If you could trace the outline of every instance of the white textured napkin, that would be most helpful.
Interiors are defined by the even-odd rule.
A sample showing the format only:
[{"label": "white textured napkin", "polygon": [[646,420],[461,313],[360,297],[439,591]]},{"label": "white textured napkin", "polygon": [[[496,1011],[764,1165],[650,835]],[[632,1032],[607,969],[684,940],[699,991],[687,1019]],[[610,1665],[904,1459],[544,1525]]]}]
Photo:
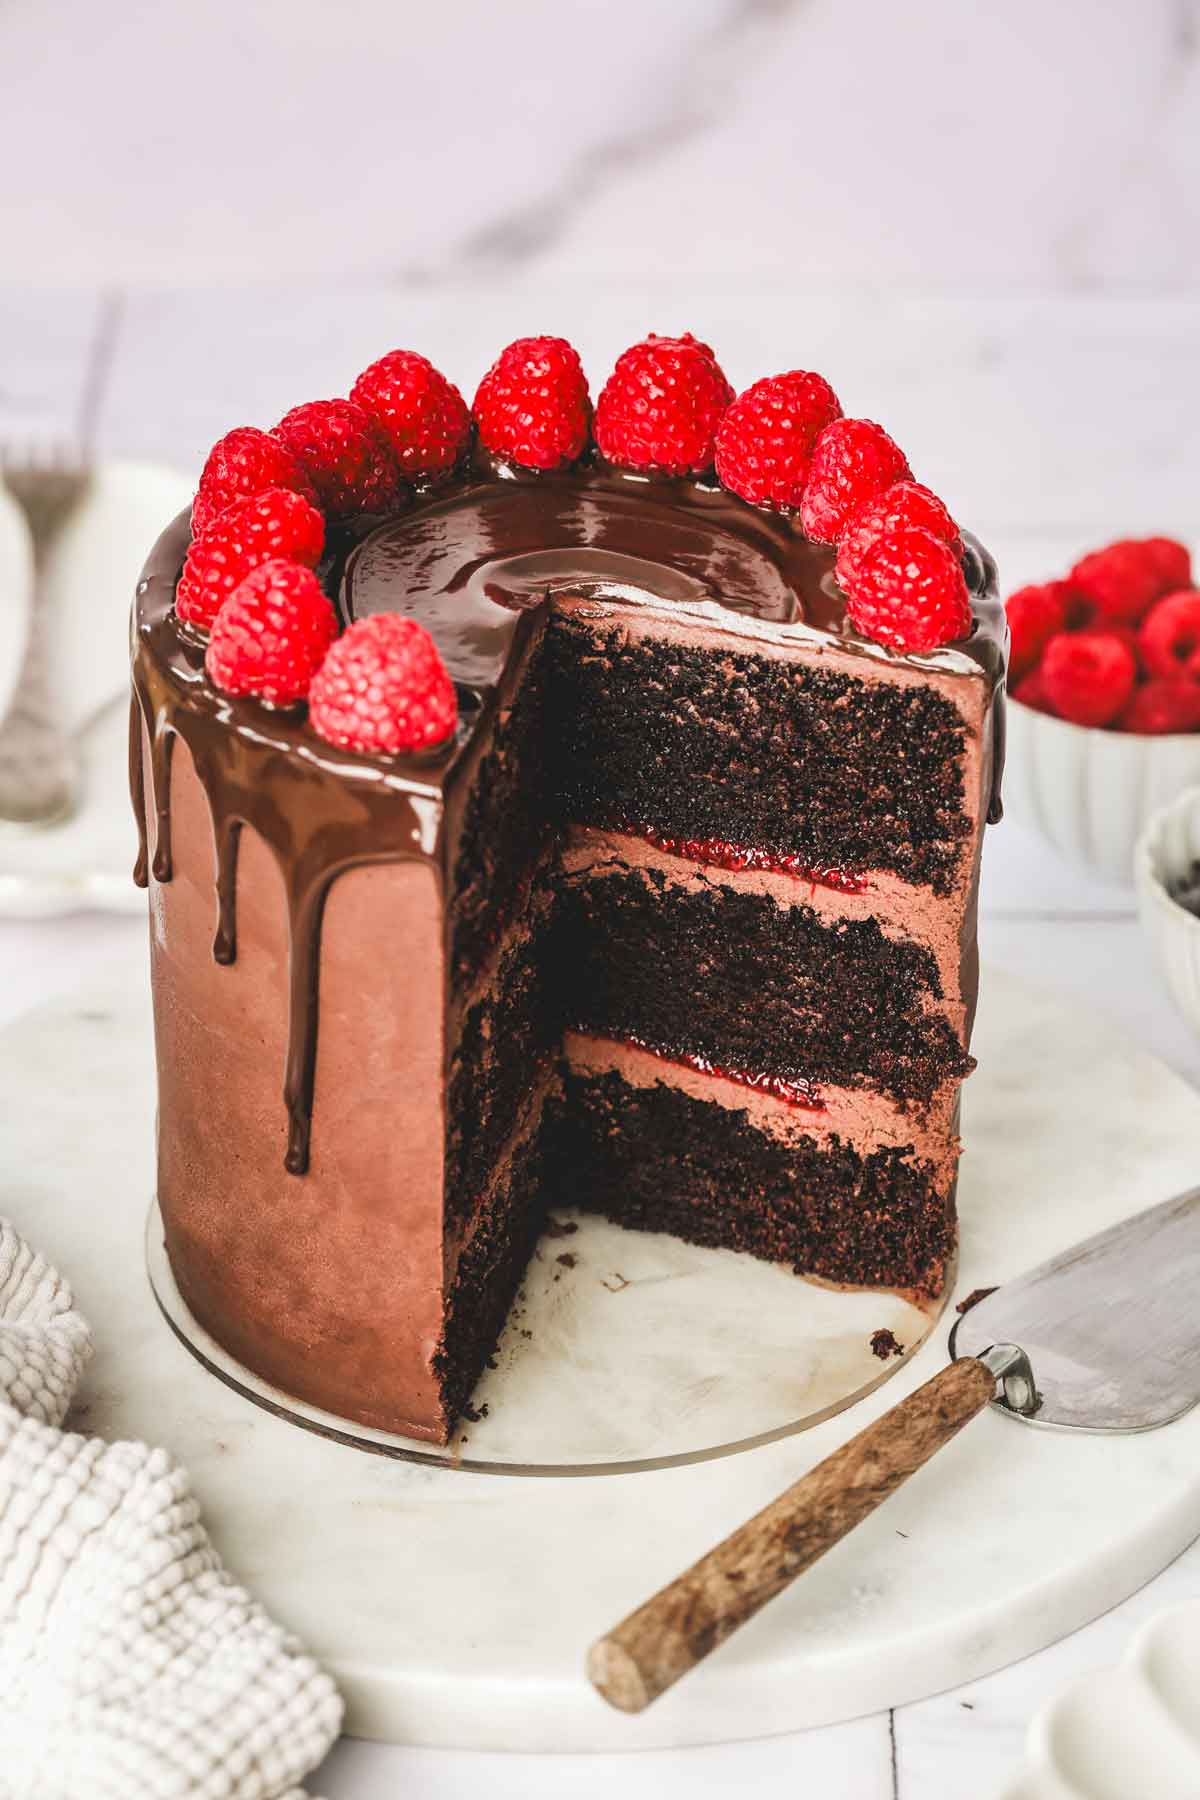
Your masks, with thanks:
[{"label": "white textured napkin", "polygon": [[90,1332],[62,1278],[0,1218],[0,1800],[303,1800],[298,1783],[326,1754],[340,1727],[341,1704],[331,1681],[229,1576],[208,1539],[184,1472],[165,1451],[137,1443],[108,1443],[59,1429],[91,1346]]}]

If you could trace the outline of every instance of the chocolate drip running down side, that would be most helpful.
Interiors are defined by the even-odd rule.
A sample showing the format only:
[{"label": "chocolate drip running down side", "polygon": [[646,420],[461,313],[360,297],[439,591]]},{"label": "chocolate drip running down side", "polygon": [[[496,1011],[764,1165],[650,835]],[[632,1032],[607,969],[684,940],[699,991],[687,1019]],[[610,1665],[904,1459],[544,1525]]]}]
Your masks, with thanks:
[{"label": "chocolate drip running down side", "polygon": [[[336,878],[349,869],[371,863],[419,860],[437,865],[442,804],[436,778],[355,757],[319,743],[308,730],[301,711],[275,711],[215,693],[203,674],[203,647],[177,626],[172,611],[174,587],[188,542],[188,522],[183,516],[160,538],[139,586],[130,746],[131,787],[141,822],[135,881],[171,880],[170,817],[171,758],[177,738],[186,745],[209,804],[216,855],[214,958],[228,964],[236,958],[236,866],[240,830],[247,824],[271,850],[283,879],[290,942],[290,1008],[283,1098],[290,1123],[286,1167],[298,1175],[308,1167],[318,1016],[320,930],[325,900]],[[145,763],[156,830],[152,847],[147,843]],[[458,739],[436,759],[443,765],[455,756]]]},{"label": "chocolate drip running down side", "polygon": [[677,606],[683,614],[741,620],[739,628],[795,642],[828,643],[875,666],[898,662],[968,681],[986,680],[991,697],[991,820],[999,817],[1005,627],[992,561],[969,539],[965,564],[977,626],[970,640],[926,656],[901,658],[854,633],[832,575],[833,552],[807,541],[792,520],[744,506],[720,489],[700,481],[650,480],[595,466],[535,479],[489,464],[418,495],[332,560],[327,576],[346,621],[380,610],[404,611],[430,628],[459,690],[461,721],[453,741],[427,757],[383,758],[338,751],[310,731],[303,708],[280,710],[222,695],[206,680],[203,642],[173,616],[174,587],[190,540],[188,518],[181,514],[156,545],[136,594],[129,778],[140,837],[135,881],[171,880],[170,780],[175,742],[185,742],[209,805],[215,849],[214,959],[227,965],[237,957],[236,882],[240,833],[245,824],[269,847],[284,881],[290,944],[290,999],[283,1095],[290,1125],[286,1167],[299,1175],[308,1165],[317,1038],[321,922],[328,893],[340,873],[366,864],[419,861],[430,865],[446,899],[445,800],[469,750],[495,719],[500,680],[524,653],[544,601],[557,594]]}]

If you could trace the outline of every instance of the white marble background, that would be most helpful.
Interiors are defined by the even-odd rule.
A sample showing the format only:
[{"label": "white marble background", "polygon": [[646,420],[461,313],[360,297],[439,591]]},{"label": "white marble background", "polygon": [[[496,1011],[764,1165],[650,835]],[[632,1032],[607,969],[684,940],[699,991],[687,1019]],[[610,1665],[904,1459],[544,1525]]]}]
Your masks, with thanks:
[{"label": "white marble background", "polygon": [[[798,363],[826,370],[850,409],[881,418],[907,447],[916,468],[997,551],[1011,586],[1118,532],[1159,529],[1200,537],[1200,4],[1195,0],[1014,0],[988,8],[951,0],[465,0],[443,7],[392,0],[212,0],[182,8],[129,0],[6,0],[0,22],[0,449],[60,443],[195,468],[212,438],[242,420],[267,425],[298,399],[343,391],[361,365],[395,342],[426,349],[468,392],[500,344],[528,330],[563,330],[580,344],[596,386],[617,351],[646,330],[695,330],[715,343],[734,382]],[[1032,1710],[1068,1677],[1116,1659],[1141,1617],[1200,1591],[1197,1547],[1147,1590],[1067,1643],[961,1692],[801,1738],[633,1759],[532,1759],[341,1745],[320,1780],[330,1800],[608,1794],[616,1778],[634,1798],[736,1792],[849,1800],[951,1800],[992,1793],[1015,1766]],[[989,844],[982,931],[992,963],[1083,998],[1200,1084],[1200,1049],[1168,1007],[1125,895],[1082,880],[1010,822]],[[0,924],[0,1017],[81,979],[137,926],[87,916],[38,925]]]},{"label": "white marble background", "polygon": [[485,283],[517,266],[541,276],[748,275],[920,286],[987,283],[1181,290],[1200,278],[1200,72],[1196,0],[1009,0],[990,6],[940,0],[463,0],[210,0],[184,7],[135,0],[11,0],[1,9],[0,234],[11,274],[162,283],[338,273],[429,281],[463,277]]}]

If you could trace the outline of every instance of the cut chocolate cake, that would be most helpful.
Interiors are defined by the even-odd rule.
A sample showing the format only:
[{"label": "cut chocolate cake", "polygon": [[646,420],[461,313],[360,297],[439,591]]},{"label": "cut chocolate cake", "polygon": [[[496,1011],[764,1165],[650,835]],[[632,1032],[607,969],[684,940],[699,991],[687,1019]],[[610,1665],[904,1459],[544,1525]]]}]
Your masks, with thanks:
[{"label": "cut chocolate cake", "polygon": [[420,357],[396,351],[361,376],[352,400],[297,408],[275,435],[235,431],[209,457],[193,514],[169,527],[148,562],[135,604],[131,776],[148,886],[159,1078],[158,1195],[173,1273],[193,1314],[243,1364],[290,1395],[366,1425],[445,1442],[469,1402],[551,1205],[596,1210],[627,1226],[770,1259],[823,1282],[938,1296],[954,1256],[958,1113],[977,987],[975,908],[983,822],[997,816],[1005,633],[990,559],[957,528],[878,427],[846,420],[817,376],[773,377],[734,401],[710,352],[690,339],[650,339],[622,356],[591,417],[578,360],[560,339],[521,340],[484,379],[471,421],[455,389]]}]

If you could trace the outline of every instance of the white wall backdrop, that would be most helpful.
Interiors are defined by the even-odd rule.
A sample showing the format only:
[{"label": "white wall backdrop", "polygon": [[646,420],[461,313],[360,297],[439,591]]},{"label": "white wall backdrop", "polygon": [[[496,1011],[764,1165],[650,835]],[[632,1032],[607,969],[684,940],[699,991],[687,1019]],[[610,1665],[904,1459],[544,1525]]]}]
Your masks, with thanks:
[{"label": "white wall backdrop", "polygon": [[569,276],[731,272],[815,281],[886,281],[925,288],[983,282],[1063,288],[1180,289],[1200,279],[1200,6],[1183,0],[679,0],[209,0],[175,6],[141,0],[9,0],[0,10],[0,256],[6,279],[184,283],[275,276],[487,277],[499,271]]}]

